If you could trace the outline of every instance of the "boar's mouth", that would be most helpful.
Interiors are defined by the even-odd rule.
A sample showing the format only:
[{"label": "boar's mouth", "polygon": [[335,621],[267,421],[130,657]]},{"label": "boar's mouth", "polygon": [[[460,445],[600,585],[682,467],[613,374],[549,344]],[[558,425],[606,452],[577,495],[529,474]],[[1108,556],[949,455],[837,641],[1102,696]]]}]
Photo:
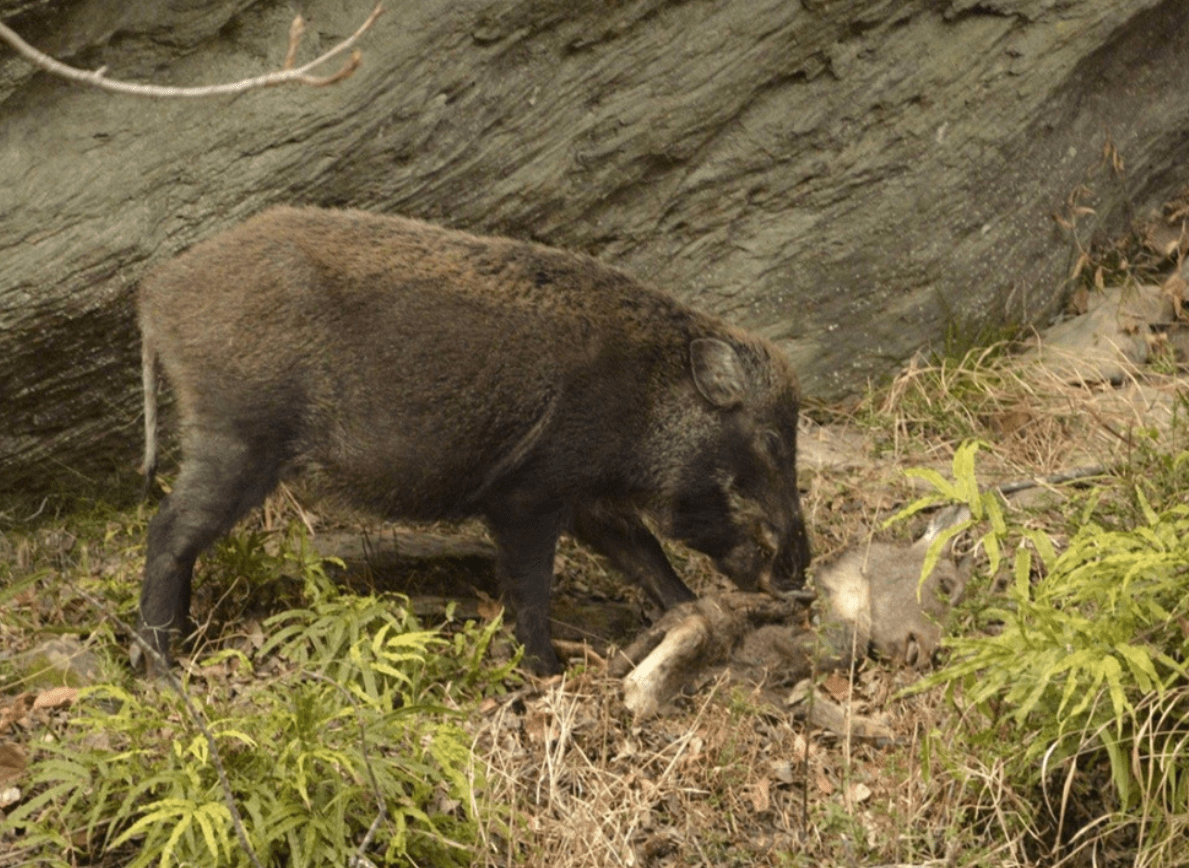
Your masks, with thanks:
[{"label": "boar's mouth", "polygon": [[731,524],[738,536],[738,541],[719,566],[743,589],[758,588],[774,594],[800,589],[803,585],[810,558],[806,531],[797,501],[777,507],[728,488],[727,500],[731,515]]},{"label": "boar's mouth", "polygon": [[717,568],[744,591],[762,590],[775,594],[799,589],[804,586],[805,571],[809,563],[809,550],[805,528],[798,511],[787,529],[776,530],[769,513],[758,501],[718,487],[708,486],[680,498],[671,520],[669,530],[674,537],[712,558]]},{"label": "boar's mouth", "polygon": [[786,539],[778,541],[770,531],[760,529],[763,535],[758,539],[746,538],[724,555],[715,558],[716,566],[743,590],[761,590],[776,596],[803,588],[806,568],[809,562],[808,546],[804,542],[804,531],[795,529]]}]

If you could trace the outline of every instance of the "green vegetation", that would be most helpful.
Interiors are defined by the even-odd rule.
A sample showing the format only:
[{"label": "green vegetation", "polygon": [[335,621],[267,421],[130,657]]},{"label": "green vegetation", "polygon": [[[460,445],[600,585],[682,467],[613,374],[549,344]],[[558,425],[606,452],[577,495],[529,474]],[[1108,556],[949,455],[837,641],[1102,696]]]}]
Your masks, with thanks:
[{"label": "green vegetation", "polygon": [[968,506],[973,516],[952,531],[980,530],[986,577],[997,575],[1002,554],[1011,556],[1011,576],[1002,595],[981,597],[977,615],[984,628],[947,641],[953,653],[947,666],[913,686],[914,693],[942,687],[965,724],[949,751],[982,758],[1002,770],[993,780],[977,774],[961,775],[974,804],[988,805],[989,790],[1036,794],[1030,810],[1000,811],[1001,834],[1020,837],[1029,850],[1061,862],[1082,851],[1101,859],[1109,852],[1132,851],[1135,865],[1180,865],[1189,824],[1189,510],[1182,493],[1189,490],[1189,450],[1168,455],[1147,447],[1134,454],[1125,472],[1128,482],[1109,491],[1099,487],[1068,503],[1072,534],[1059,554],[1030,516],[1008,521],[994,493],[978,490],[974,462],[977,444],[964,444],[955,451],[952,482],[925,468],[909,472],[932,483],[937,491],[908,506],[902,516],[948,501]]},{"label": "green vegetation", "polygon": [[232,644],[196,658],[178,684],[130,682],[128,674],[82,689],[67,721],[48,739],[32,742],[25,788],[32,794],[8,814],[7,823],[16,833],[13,856],[26,865],[75,865],[115,854],[124,865],[345,865],[356,855],[376,865],[470,865],[480,822],[498,824],[498,816],[479,816],[485,770],[475,765],[461,720],[467,708],[510,677],[511,661],[495,666],[484,658],[499,624],[460,626],[452,636],[421,628],[403,600],[340,594],[329,581],[299,522],[283,533],[248,532],[225,541],[206,566],[220,580],[232,574],[269,582],[288,572],[303,584],[303,605],[272,616],[263,624],[267,642],[252,656]]}]

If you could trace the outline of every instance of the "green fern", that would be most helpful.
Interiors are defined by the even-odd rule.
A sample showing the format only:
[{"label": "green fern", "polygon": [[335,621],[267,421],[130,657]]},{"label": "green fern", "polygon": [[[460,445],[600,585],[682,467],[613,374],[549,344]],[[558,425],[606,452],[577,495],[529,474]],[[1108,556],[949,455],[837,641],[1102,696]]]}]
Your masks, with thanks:
[{"label": "green fern", "polygon": [[974,485],[974,445],[965,444],[954,458],[955,483],[928,471],[912,472],[932,482],[937,492],[905,508],[901,516],[953,500],[971,507],[970,529],[985,529],[980,541],[989,556],[988,572],[995,573],[1002,552],[1012,552],[1013,578],[1004,596],[982,609],[982,619],[997,626],[992,632],[949,639],[950,661],[944,669],[914,686],[917,691],[944,684],[953,700],[982,713],[974,717],[990,724],[969,735],[973,751],[999,751],[1005,743],[1021,746],[1004,758],[1021,786],[1042,786],[1053,771],[1071,766],[1087,770],[1099,763],[1109,775],[1119,813],[1106,820],[1112,828],[1136,826],[1146,842],[1143,859],[1161,865],[1159,856],[1185,829],[1189,806],[1189,787],[1184,770],[1189,764],[1189,505],[1179,502],[1188,488],[1189,452],[1161,464],[1165,472],[1158,481],[1137,472],[1128,508],[1108,507],[1099,495],[1090,496],[1077,519],[1078,527],[1059,555],[1043,532],[1007,521],[995,500]]},{"label": "green fern", "polygon": [[[469,735],[461,728],[461,711],[510,676],[511,663],[491,668],[485,655],[499,624],[463,627],[451,638],[419,626],[404,600],[339,595],[301,531],[292,531],[276,551],[252,534],[231,546],[234,568],[251,574],[271,571],[283,563],[299,565],[311,604],[270,618],[270,637],[257,658],[281,673],[263,687],[236,693],[215,683],[204,684],[202,715],[215,744],[253,854],[265,865],[312,866],[347,863],[369,839],[361,854],[377,865],[463,865],[471,863],[484,781],[471,760]],[[251,864],[236,831],[228,798],[214,764],[208,737],[192,719],[180,695],[164,686],[141,683],[129,690],[110,683],[83,690],[62,738],[38,745],[30,763],[29,796],[6,818],[41,865],[69,864],[98,853],[118,854],[130,868],[184,864],[238,866]],[[249,663],[242,653],[225,651],[197,661],[196,673],[231,655]]]}]

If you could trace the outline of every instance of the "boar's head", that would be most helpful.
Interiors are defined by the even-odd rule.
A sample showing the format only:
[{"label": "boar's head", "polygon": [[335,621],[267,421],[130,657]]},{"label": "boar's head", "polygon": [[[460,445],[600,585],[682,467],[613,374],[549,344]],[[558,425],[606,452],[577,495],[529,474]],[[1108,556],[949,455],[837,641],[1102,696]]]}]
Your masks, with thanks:
[{"label": "boar's head", "polygon": [[744,590],[786,591],[801,588],[811,555],[799,500],[796,472],[796,440],[800,388],[790,366],[781,354],[765,342],[736,333],[726,338],[698,338],[690,344],[690,368],[699,406],[680,438],[686,455],[669,504],[668,533],[712,557],[719,569]]}]

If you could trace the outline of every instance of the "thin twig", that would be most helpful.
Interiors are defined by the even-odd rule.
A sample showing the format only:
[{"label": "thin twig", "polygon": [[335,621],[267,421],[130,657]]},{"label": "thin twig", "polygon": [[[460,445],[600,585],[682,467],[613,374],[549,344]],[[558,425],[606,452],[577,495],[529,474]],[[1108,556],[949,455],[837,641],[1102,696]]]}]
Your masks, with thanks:
[{"label": "thin twig", "polygon": [[350,77],[360,64],[362,55],[357,49],[339,71],[326,77],[312,74],[315,68],[348,49],[371,27],[382,12],[382,4],[377,4],[371,14],[353,34],[314,60],[300,67],[291,68],[298,41],[304,29],[304,23],[299,16],[290,29],[290,43],[282,70],[226,84],[194,87],[163,86],[120,81],[106,78],[106,66],[90,71],[69,66],[47,55],[25,42],[20,36],[0,22],[0,38],[11,46],[24,58],[38,67],[55,75],[117,93],[154,98],[190,98],[240,94],[249,90],[286,84],[299,84],[318,87],[329,85]]},{"label": "thin twig", "polygon": [[281,69],[286,70],[292,69],[296,58],[296,54],[302,37],[305,31],[305,19],[299,13],[291,24],[289,32],[289,44],[285,59]]},{"label": "thin twig", "polygon": [[37,518],[44,511],[49,499],[49,495],[43,498],[43,499],[37,511],[22,520],[25,522],[30,522]]},{"label": "thin twig", "polygon": [[374,864],[367,858],[365,854],[381,824],[387,818],[387,805],[370,760],[367,754],[367,735],[365,722],[358,701],[346,687],[318,671],[307,671],[307,675],[323,682],[340,692],[350,702],[359,725],[361,757],[368,775],[376,801],[378,811],[364,838],[359,844],[355,854],[348,859],[348,868],[374,868]]},{"label": "thin twig", "polygon": [[996,490],[1003,494],[1009,494],[1037,487],[1049,487],[1069,482],[1077,481],[1090,477],[1102,476],[1109,473],[1109,468],[1102,464],[1079,467],[1067,471],[1028,479],[1015,480],[991,486],[991,490]]}]

